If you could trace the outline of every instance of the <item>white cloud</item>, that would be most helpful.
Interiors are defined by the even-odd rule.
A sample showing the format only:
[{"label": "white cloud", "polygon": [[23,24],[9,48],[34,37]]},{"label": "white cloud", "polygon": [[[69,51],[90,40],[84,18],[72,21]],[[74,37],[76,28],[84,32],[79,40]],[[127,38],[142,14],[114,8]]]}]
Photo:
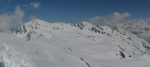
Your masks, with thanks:
[{"label": "white cloud", "polygon": [[12,29],[14,29],[19,25],[23,23],[22,18],[23,20],[24,13],[20,7],[21,6],[17,6],[13,14],[6,14],[0,15],[0,31],[3,32],[11,32]]},{"label": "white cloud", "polygon": [[111,15],[109,16],[103,16],[105,17],[101,16],[97,16],[93,18],[92,17],[89,21],[94,24],[98,24],[107,25],[117,24],[121,24],[125,22],[130,15],[128,12],[123,13],[115,12]]},{"label": "white cloud", "polygon": [[127,12],[123,13],[114,12],[112,16],[111,17],[111,22],[116,23],[121,23],[125,21],[126,19],[127,18],[131,15]]},{"label": "white cloud", "polygon": [[35,8],[36,8],[40,7],[40,3],[38,2],[31,2],[31,4],[30,5]]}]

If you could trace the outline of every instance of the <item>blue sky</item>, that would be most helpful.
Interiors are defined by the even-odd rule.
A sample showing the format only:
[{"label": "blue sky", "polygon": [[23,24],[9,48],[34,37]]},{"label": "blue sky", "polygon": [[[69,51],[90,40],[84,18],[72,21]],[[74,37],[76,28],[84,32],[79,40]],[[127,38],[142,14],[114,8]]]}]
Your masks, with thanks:
[{"label": "blue sky", "polygon": [[[24,21],[28,21],[31,16],[35,16],[38,18],[40,18],[49,21],[56,21],[73,22],[77,22],[89,20],[91,18],[97,16],[106,16],[110,15],[114,12],[118,12],[122,13],[124,12],[128,12],[132,15],[131,18],[140,18],[149,17],[150,15],[150,0],[0,0],[0,14],[9,14],[13,13],[16,7],[16,6],[20,6],[20,7],[24,13]],[[32,6],[31,4],[32,2]],[[38,2],[38,6],[37,4]],[[35,5],[36,3],[36,7]]]}]

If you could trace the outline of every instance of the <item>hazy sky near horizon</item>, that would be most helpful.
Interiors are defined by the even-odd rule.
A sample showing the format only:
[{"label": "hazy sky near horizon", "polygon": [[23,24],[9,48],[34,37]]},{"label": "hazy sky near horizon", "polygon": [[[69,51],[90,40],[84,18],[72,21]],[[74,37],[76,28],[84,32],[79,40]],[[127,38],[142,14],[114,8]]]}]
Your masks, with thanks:
[{"label": "hazy sky near horizon", "polygon": [[31,16],[35,16],[38,18],[43,19],[49,21],[55,21],[72,22],[76,22],[89,20],[91,18],[97,16],[106,16],[110,15],[114,12],[117,12],[122,13],[127,12],[131,14],[132,15],[131,18],[140,18],[149,17],[150,15],[150,0],[0,0],[0,15],[6,14],[10,14],[14,13],[15,10],[18,5],[20,9],[21,9],[24,14],[23,15],[23,19],[24,21],[28,21]]}]

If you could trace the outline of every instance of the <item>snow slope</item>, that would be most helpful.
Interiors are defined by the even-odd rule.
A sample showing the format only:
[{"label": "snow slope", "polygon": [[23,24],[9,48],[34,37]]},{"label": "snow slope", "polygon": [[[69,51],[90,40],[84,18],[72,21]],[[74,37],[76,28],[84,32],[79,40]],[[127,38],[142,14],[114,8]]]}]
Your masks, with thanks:
[{"label": "snow slope", "polygon": [[0,43],[1,41],[0,48],[0,66],[7,67],[132,67],[148,67],[150,66],[149,61],[150,63],[149,48],[149,43],[142,39],[130,33],[120,29],[116,28],[112,29],[106,26],[98,26],[92,25],[86,22],[85,22],[78,24],[56,23],[49,23],[45,21],[39,19],[35,19],[29,22],[28,22],[23,25],[19,26],[18,30],[13,34],[1,33],[0,34]]}]

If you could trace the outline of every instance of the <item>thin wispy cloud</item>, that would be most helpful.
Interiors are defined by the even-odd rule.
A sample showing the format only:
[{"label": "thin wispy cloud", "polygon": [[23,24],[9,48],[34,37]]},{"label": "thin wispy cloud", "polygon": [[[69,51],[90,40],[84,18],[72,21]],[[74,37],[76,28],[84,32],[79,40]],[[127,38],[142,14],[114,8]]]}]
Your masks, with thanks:
[{"label": "thin wispy cloud", "polygon": [[34,8],[39,8],[40,7],[40,3],[38,2],[31,2],[31,4],[30,5]]}]

